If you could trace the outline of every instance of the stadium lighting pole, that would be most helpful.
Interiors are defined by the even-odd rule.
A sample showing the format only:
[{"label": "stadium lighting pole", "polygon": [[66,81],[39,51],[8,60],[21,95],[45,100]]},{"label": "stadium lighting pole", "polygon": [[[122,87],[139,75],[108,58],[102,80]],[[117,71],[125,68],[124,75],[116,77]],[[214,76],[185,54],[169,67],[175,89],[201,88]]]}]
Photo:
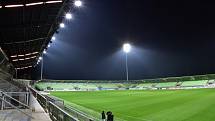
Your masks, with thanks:
[{"label": "stadium lighting pole", "polygon": [[125,52],[126,58],[126,76],[127,82],[129,79],[129,74],[128,70],[129,72],[128,67],[128,54],[131,50],[131,45],[129,43],[125,43],[124,45],[123,43],[123,51]]},{"label": "stadium lighting pole", "polygon": [[40,58],[41,62],[41,76],[40,74],[41,78],[41,82],[43,78],[43,53],[42,53]]}]

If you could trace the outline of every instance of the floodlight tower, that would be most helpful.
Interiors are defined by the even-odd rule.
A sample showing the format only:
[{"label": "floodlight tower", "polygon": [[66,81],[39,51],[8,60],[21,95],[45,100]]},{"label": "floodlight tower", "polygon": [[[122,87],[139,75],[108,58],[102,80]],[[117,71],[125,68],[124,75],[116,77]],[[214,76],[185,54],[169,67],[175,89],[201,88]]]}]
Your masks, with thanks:
[{"label": "floodlight tower", "polygon": [[124,45],[123,43],[123,51],[125,52],[126,58],[126,76],[127,82],[129,80],[128,67],[128,54],[131,50],[131,45],[129,43],[125,43]]},{"label": "floodlight tower", "polygon": [[41,60],[41,69],[40,67],[41,71],[41,73],[40,77],[42,78],[40,78],[42,82],[43,76],[43,54],[42,52],[41,57],[39,57],[39,63]]}]

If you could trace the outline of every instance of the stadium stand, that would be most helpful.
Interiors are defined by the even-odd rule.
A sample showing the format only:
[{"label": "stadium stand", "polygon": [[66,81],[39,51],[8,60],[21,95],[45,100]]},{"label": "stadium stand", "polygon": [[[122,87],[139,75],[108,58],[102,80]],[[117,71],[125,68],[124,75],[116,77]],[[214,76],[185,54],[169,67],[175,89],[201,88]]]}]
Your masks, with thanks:
[{"label": "stadium stand", "polygon": [[61,91],[74,90],[107,90],[116,89],[114,90],[121,89],[150,89],[155,88],[159,89],[166,88],[180,88],[190,87],[201,86],[203,87],[210,84],[214,84],[214,80],[210,79],[211,80],[198,80],[188,81],[178,80],[177,78],[177,80],[170,82],[162,82],[164,81],[153,83],[148,83],[144,81],[140,80],[139,83],[136,79],[135,83],[131,81],[130,83],[125,83],[125,81],[121,81],[121,83],[120,84],[118,80],[117,83],[112,83],[115,81],[102,81],[102,83],[99,83],[95,80],[86,80],[86,83],[83,82],[83,80],[79,81],[80,80],[54,80],[44,81],[37,82],[34,86],[38,89],[41,90],[50,90],[48,91],[55,90]]},{"label": "stadium stand", "polygon": [[176,86],[176,82],[167,82],[163,83],[159,83],[155,86],[158,87],[162,87],[160,88],[165,87],[175,87]]},{"label": "stadium stand", "polygon": [[31,89],[35,91],[32,91],[36,96],[43,108],[50,110],[53,115],[54,113],[54,117],[59,117],[59,119],[62,112],[63,114],[65,110],[69,113],[68,115],[65,111],[66,116],[74,119],[76,118],[80,120],[87,121],[90,119],[96,119],[97,115],[88,115],[88,113],[87,112],[83,112],[70,105],[70,104],[63,100],[53,97],[49,95],[49,91],[85,91],[106,90],[126,90],[131,89],[129,90],[150,89],[154,90],[167,89],[182,89],[203,88],[207,88],[207,87],[210,82],[213,87],[214,81],[214,76],[211,75],[212,78],[207,78],[203,75],[198,75],[196,76],[176,77],[164,78],[160,79],[140,80],[136,80],[134,81],[132,80],[128,82],[124,80],[41,80],[37,81],[34,86],[35,88],[40,90],[44,90],[45,91],[40,91],[46,93],[43,95],[39,93],[41,92],[34,89]]},{"label": "stadium stand", "polygon": [[184,81],[181,86],[188,87],[188,86],[192,87],[197,86],[203,86],[207,84],[208,80],[199,80],[195,81]]},{"label": "stadium stand", "polygon": [[32,109],[36,107],[35,106],[39,107],[38,105],[34,105],[36,104],[35,99],[31,95],[27,88],[29,86],[22,84],[24,83],[18,83],[20,82],[12,78],[13,77],[15,70],[11,63],[10,65],[8,58],[7,57],[1,49],[0,50],[0,63],[1,61],[0,66],[0,121],[29,121],[33,120],[34,121],[38,121],[44,119],[48,119],[50,120],[43,120],[46,121],[51,121],[45,114],[45,113],[44,109],[43,111],[40,110],[41,113],[33,113],[37,111],[32,112]]},{"label": "stadium stand", "polygon": [[[48,46],[52,42],[54,34],[59,32],[59,25],[64,19],[65,13],[69,12],[74,9],[72,5],[74,1],[70,0],[57,0],[27,1],[13,0],[11,1],[6,1],[2,2],[0,6],[1,12],[1,16],[5,16],[1,20],[1,35],[0,47],[1,45],[0,54],[0,121],[51,121],[51,119],[54,121],[78,121],[53,103],[48,101],[40,92],[36,92],[36,95],[32,95],[33,92],[29,86],[29,81],[14,79],[13,76],[20,78],[31,78],[30,74],[33,68],[37,63],[38,60],[43,52]],[[95,88],[94,87],[90,84],[88,88]],[[49,112],[50,118],[45,111]]]},{"label": "stadium stand", "polygon": [[215,82],[215,80],[209,80],[208,79],[207,84],[214,84]]},{"label": "stadium stand", "polygon": [[119,83],[51,83],[41,82],[36,84],[36,88],[40,89],[41,90],[89,90],[104,89],[113,89],[121,87],[125,87],[126,86]]},{"label": "stadium stand", "polygon": [[137,87],[144,88],[151,88],[153,84],[154,83],[141,83],[143,84],[138,84]]},{"label": "stadium stand", "polygon": [[180,87],[181,86],[183,82],[177,82],[176,85],[176,87]]}]

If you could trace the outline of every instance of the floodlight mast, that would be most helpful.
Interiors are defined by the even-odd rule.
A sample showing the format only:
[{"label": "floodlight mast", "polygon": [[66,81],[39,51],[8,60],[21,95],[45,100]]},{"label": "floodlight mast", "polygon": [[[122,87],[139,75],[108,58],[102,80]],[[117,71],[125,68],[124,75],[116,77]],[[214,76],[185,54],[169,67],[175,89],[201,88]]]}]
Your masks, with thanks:
[{"label": "floodlight mast", "polygon": [[125,52],[126,56],[126,78],[127,82],[129,79],[129,75],[128,70],[129,72],[128,67],[128,54],[131,50],[131,45],[129,43],[125,43],[123,46],[123,51]]},{"label": "floodlight mast", "polygon": [[41,63],[41,82],[43,78],[43,53],[42,53],[40,58],[42,59],[40,59]]},{"label": "floodlight mast", "polygon": [[129,79],[128,75],[129,77],[128,72],[128,57],[127,56],[128,56],[126,52],[126,76],[127,82]]}]

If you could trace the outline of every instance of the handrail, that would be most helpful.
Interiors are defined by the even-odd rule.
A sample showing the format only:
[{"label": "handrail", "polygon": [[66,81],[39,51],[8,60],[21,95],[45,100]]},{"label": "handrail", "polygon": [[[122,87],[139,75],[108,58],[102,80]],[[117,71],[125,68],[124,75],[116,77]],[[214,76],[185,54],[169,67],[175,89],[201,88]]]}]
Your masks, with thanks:
[{"label": "handrail", "polygon": [[65,111],[63,110],[59,107],[50,101],[49,102],[50,104],[54,106],[59,110],[73,119],[77,121],[79,121],[79,120],[71,115]]},{"label": "handrail", "polygon": [[0,100],[4,101],[5,102],[11,106],[12,107],[16,109],[27,116],[33,119],[35,118],[25,112],[21,110],[12,104],[8,102],[2,98],[0,96]]},{"label": "handrail", "polygon": [[[30,92],[7,92],[5,93],[16,94],[20,94],[18,93],[23,94],[28,94]],[[1,92],[2,92],[4,91],[0,91]]]},{"label": "handrail", "polygon": [[[29,89],[34,92],[31,93],[35,93],[37,100],[41,103],[39,104],[43,105],[43,101],[42,101],[38,98],[39,94],[42,98],[46,99],[46,103],[47,107],[46,105],[45,109],[48,108],[48,110],[50,111],[48,112],[52,114],[53,112],[49,110],[50,107],[53,106],[61,112],[68,116],[77,121],[79,121],[79,118],[78,118],[79,116],[84,118],[85,119],[87,119],[87,121],[90,120],[97,120],[97,118],[96,117],[92,117],[86,114],[85,113],[75,109],[72,107],[68,105],[65,105],[63,100],[57,97],[53,96],[50,97],[51,96],[46,96],[45,98],[42,94],[38,93],[38,91],[33,88],[29,86]],[[50,100],[50,99],[54,99],[54,101],[56,97],[57,101],[63,101],[64,108],[68,108],[65,110],[70,111],[76,112],[75,113],[75,115],[71,115],[71,114],[67,112],[56,104]],[[79,115],[78,117],[75,116],[76,114]],[[51,98],[49,99],[47,98]]]},{"label": "handrail", "polygon": [[74,111],[75,112],[79,115],[84,117],[87,118],[91,119],[91,118],[95,120],[98,120],[96,117],[90,116],[89,115],[85,113],[80,111],[81,110],[76,109],[73,107],[67,104],[65,105],[66,107],[67,108]]},{"label": "handrail", "polygon": [[27,105],[19,101],[7,94],[2,91],[0,91],[0,93],[4,94],[3,95],[8,97],[13,100],[26,107],[30,109],[31,108]]}]

